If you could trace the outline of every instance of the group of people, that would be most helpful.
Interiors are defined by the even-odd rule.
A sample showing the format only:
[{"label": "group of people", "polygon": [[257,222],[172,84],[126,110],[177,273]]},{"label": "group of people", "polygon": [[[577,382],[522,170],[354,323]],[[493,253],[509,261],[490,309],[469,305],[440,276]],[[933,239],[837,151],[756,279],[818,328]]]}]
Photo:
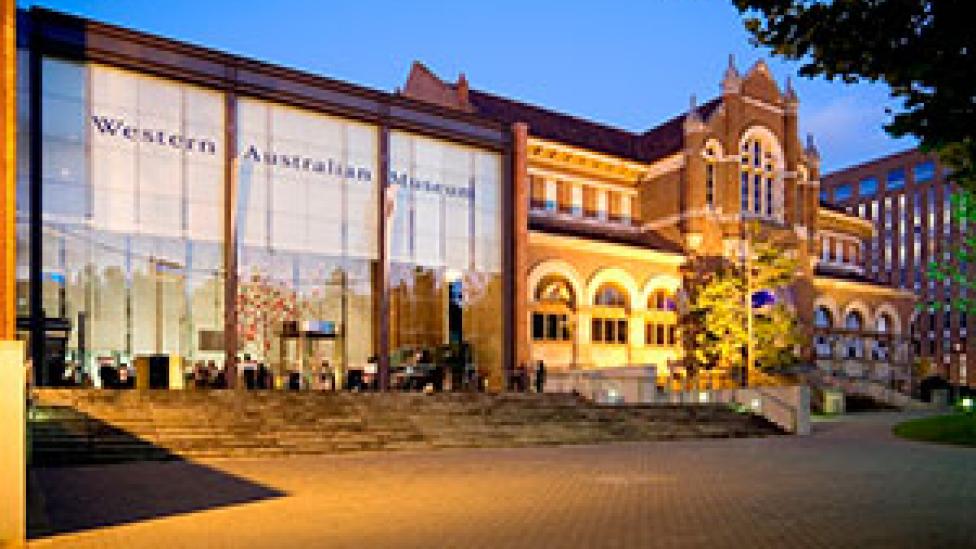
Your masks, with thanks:
[{"label": "group of people", "polygon": [[258,362],[252,359],[251,356],[246,354],[240,365],[244,387],[248,390],[264,390],[273,388],[274,384],[272,371],[262,362]]},{"label": "group of people", "polygon": [[545,387],[546,369],[543,361],[540,360],[535,363],[534,372],[530,375],[529,369],[524,362],[520,363],[509,376],[509,390],[517,392],[529,392],[530,386],[534,387],[535,392],[540,393],[544,392]]},{"label": "group of people", "polygon": [[197,389],[210,388],[219,389],[227,387],[227,382],[224,370],[218,366],[215,360],[204,361],[200,360],[195,363],[192,373],[193,384]]}]

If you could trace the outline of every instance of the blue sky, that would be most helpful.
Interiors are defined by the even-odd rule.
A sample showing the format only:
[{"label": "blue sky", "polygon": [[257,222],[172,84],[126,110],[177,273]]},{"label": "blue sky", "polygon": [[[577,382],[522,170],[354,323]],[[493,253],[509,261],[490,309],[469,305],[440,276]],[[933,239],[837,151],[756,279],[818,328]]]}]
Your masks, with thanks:
[{"label": "blue sky", "polygon": [[[35,4],[389,91],[403,83],[412,60],[421,60],[446,79],[464,71],[473,87],[628,129],[643,131],[686,109],[692,93],[702,102],[716,95],[729,53],[733,53],[742,72],[764,54],[750,45],[737,11],[725,0],[652,0],[638,3],[609,0],[600,2],[487,0],[463,2],[402,1],[222,0],[123,0],[19,0],[22,8]],[[791,74],[800,99],[801,132],[814,132],[826,172],[914,146],[911,140],[894,140],[883,133],[884,107],[891,104],[884,86],[867,84],[850,85],[795,78],[796,66],[766,58],[781,84]]]}]

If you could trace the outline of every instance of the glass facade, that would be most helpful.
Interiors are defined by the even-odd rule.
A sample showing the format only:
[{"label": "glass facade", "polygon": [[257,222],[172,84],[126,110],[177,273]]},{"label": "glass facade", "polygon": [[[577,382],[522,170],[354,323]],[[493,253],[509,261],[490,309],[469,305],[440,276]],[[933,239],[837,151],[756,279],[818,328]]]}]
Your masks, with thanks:
[{"label": "glass facade", "polygon": [[47,334],[48,361],[55,363],[63,352],[64,374],[52,366],[49,383],[90,381],[100,385],[99,365],[131,366],[135,357],[166,354],[186,360],[222,358],[222,349],[206,347],[204,333],[223,330],[222,252],[223,240],[223,152],[224,112],[221,94],[101,66],[46,59],[42,62],[43,233],[42,292],[44,316],[67,326],[62,340],[56,332]]},{"label": "glass facade", "polygon": [[[188,379],[200,367],[221,372],[230,340],[245,371],[250,364],[266,366],[272,374],[309,387],[325,376],[338,384],[355,371],[362,378],[375,374],[381,326],[387,322],[391,357],[433,355],[447,347],[459,349],[470,369],[500,372],[502,356],[501,154],[403,132],[389,133],[390,183],[381,218],[380,133],[378,126],[254,99],[237,99],[235,143],[225,143],[227,98],[220,92],[105,66],[45,58],[42,62],[42,300],[44,316],[61,330],[47,330],[45,383],[103,383],[100,372],[107,367],[131,372],[139,358],[164,355],[181,365]],[[28,132],[21,131],[23,160],[18,234],[18,314],[29,316]],[[227,282],[236,280],[236,334],[225,338]],[[236,144],[236,186],[226,193],[227,149]],[[381,293],[388,292],[389,316],[379,319]],[[387,249],[381,249],[381,223],[387,223]],[[19,128],[29,128],[25,101]],[[227,257],[237,257],[228,273]]]},{"label": "glass facade", "polygon": [[501,185],[502,165],[498,155],[442,141],[401,132],[392,132],[390,136],[390,187],[387,207],[388,223],[390,310],[389,323],[391,351],[394,357],[408,357],[424,349],[452,346],[470,354],[475,364],[485,372],[500,372],[502,357]]}]

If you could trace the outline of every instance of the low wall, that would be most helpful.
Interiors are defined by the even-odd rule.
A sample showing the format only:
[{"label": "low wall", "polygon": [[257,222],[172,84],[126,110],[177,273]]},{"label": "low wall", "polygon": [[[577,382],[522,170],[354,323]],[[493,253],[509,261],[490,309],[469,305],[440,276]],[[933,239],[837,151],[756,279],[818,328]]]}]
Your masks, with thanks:
[{"label": "low wall", "polygon": [[26,414],[25,387],[24,352],[22,343],[17,341],[0,341],[0,547],[19,547],[24,544],[26,525],[26,440],[25,436]]},{"label": "low wall", "polygon": [[665,391],[657,386],[655,369],[650,367],[592,371],[554,372],[547,375],[545,391],[556,393],[576,393],[587,399],[600,404],[690,404],[721,403],[743,407],[775,424],[792,434],[805,435],[810,434],[810,394],[809,387],[802,385],[767,387],[720,389],[693,391]]}]

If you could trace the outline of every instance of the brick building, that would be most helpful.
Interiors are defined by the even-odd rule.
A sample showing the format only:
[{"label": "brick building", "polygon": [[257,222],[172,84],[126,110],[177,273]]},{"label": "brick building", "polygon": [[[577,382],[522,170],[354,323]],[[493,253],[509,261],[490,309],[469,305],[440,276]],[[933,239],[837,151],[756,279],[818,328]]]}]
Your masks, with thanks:
[{"label": "brick building", "polygon": [[[764,233],[801,259],[795,283],[784,298],[795,307],[809,341],[800,351],[827,371],[893,382],[906,379],[911,355],[907,335],[915,295],[868,279],[860,263],[876,227],[853,214],[820,205],[819,156],[812,142],[799,142],[796,93],[788,83],[781,89],[762,60],[741,75],[731,59],[716,96],[645,132],[631,132],[473,89],[464,77],[449,83],[415,63],[402,92],[388,93],[34,7],[18,13],[16,289],[0,297],[16,302],[17,336],[29,342],[37,384],[116,384],[124,371],[146,382],[148,365],[167,363],[171,379],[183,380],[204,368],[232,385],[258,362],[293,387],[410,385],[412,375],[449,368],[443,387],[480,375],[490,389],[502,389],[513,365],[543,360],[553,369],[592,369],[653,364],[661,378],[681,378],[684,352],[676,311],[689,275],[689,259],[738,259],[747,225],[757,221]],[[729,382],[729,372],[715,371],[712,382]]]},{"label": "brick building", "polygon": [[[837,171],[824,177],[821,189],[821,200],[871,223],[876,230],[862,258],[865,275],[874,281],[917,294],[920,303],[942,303],[949,306],[955,299],[972,297],[954,280],[937,281],[927,275],[930,262],[954,263],[971,277],[974,266],[961,263],[953,253],[962,238],[972,230],[963,219],[952,218],[951,197],[955,190],[950,177],[935,155],[908,150]],[[972,350],[973,341],[968,331],[969,317],[961,312],[928,307],[913,316],[911,326],[916,354],[930,366],[931,373],[942,376],[955,385],[975,386],[972,374],[976,354]]]},{"label": "brick building", "polygon": [[[874,235],[874,225],[846,212],[819,205],[819,155],[811,140],[802,145],[797,134],[797,96],[788,82],[782,91],[762,60],[741,75],[731,59],[716,98],[697,105],[693,97],[689,110],[645,132],[629,132],[472,89],[463,74],[456,83],[444,82],[421,64],[414,64],[402,94],[485,116],[515,127],[515,184],[516,358],[522,362],[541,360],[556,368],[593,368],[651,363],[666,375],[680,375],[683,349],[677,333],[675,303],[688,275],[681,267],[694,257],[738,257],[746,224],[757,220],[766,234],[803,259],[791,297],[812,344],[803,352],[827,371],[879,378],[887,382],[907,378],[911,354],[906,332],[912,309],[912,294],[868,280],[859,262],[865,247]],[[728,380],[728,372],[714,372],[717,384]],[[824,242],[831,242],[831,254],[823,254]]]}]

